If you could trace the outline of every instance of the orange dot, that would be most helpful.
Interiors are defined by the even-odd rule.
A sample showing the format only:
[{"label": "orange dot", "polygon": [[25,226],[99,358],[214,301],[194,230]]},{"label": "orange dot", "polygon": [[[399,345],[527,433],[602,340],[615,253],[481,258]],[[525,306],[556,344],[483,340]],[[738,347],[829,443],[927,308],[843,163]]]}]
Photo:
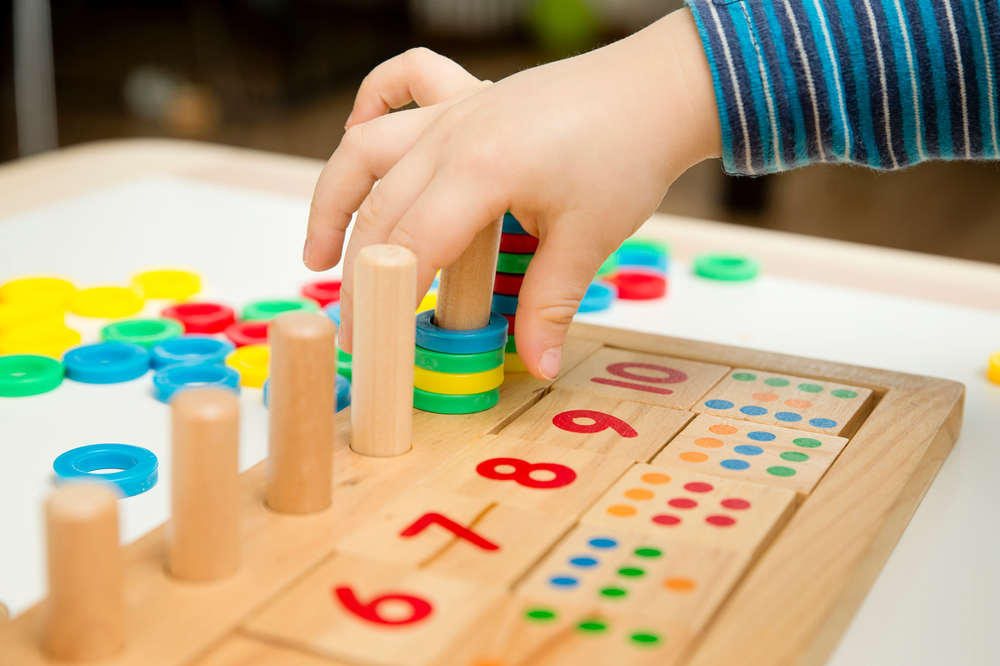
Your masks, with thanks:
[{"label": "orange dot", "polygon": [[692,579],[681,577],[676,577],[672,578],[669,578],[664,581],[665,588],[673,592],[677,592],[684,593],[692,591],[696,588],[696,583]]},{"label": "orange dot", "polygon": [[695,444],[700,447],[707,448],[718,448],[723,446],[724,442],[718,439],[712,438],[700,438],[695,440]]},{"label": "orange dot", "polygon": [[771,393],[756,393],[751,396],[756,400],[762,402],[772,402],[778,400],[779,396],[775,394]]},{"label": "orange dot", "polygon": [[654,493],[646,489],[638,488],[628,489],[624,494],[626,498],[637,500],[646,500],[654,498]]},{"label": "orange dot", "polygon": [[727,435],[736,434],[739,430],[735,427],[730,425],[722,424],[717,424],[709,427],[709,431],[715,434],[723,435]]},{"label": "orange dot", "polygon": [[790,407],[794,408],[805,409],[810,407],[813,405],[810,401],[802,399],[790,399],[786,400],[784,404]]},{"label": "orange dot", "polygon": [[687,451],[689,452],[684,452],[679,455],[679,459],[689,462],[698,463],[707,461],[710,458],[707,454],[699,452]]},{"label": "orange dot", "polygon": [[643,482],[655,485],[659,485],[668,483],[672,480],[668,475],[660,473],[646,473],[640,477]]},{"label": "orange dot", "polygon": [[608,507],[607,512],[608,514],[619,517],[627,517],[635,515],[637,511],[634,507],[623,505],[615,505]]}]

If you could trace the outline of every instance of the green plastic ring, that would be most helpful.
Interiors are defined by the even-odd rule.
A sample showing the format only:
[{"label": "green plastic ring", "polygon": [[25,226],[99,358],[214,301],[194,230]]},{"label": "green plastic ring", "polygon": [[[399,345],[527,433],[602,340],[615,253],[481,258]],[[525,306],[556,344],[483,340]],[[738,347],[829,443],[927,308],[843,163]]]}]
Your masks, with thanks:
[{"label": "green plastic ring", "polygon": [[319,312],[319,304],[311,299],[302,298],[300,299],[278,299],[258,301],[249,304],[242,310],[242,319],[254,321],[270,320],[282,314],[295,311]]},{"label": "green plastic ring", "polygon": [[704,254],[695,258],[694,265],[694,271],[696,275],[710,279],[724,281],[743,281],[755,278],[760,273],[760,262],[755,259],[743,256],[726,254]]},{"label": "green plastic ring", "polygon": [[617,253],[612,253],[604,262],[598,271],[597,276],[601,277],[609,275],[615,272],[618,267],[618,258]]},{"label": "green plastic ring", "polygon": [[504,349],[506,353],[517,353],[515,338],[511,335],[509,337]]},{"label": "green plastic ring", "polygon": [[350,363],[352,360],[352,354],[346,352],[338,347],[337,353],[338,351],[337,357],[339,362],[346,362]]},{"label": "green plastic ring", "polygon": [[349,381],[352,381],[352,363],[349,361],[340,361],[337,365],[337,372]]},{"label": "green plastic ring", "polygon": [[465,414],[481,412],[496,406],[499,400],[499,387],[482,393],[462,395],[447,395],[428,392],[414,387],[414,407],[426,412],[442,414]]},{"label": "green plastic ring", "polygon": [[629,238],[624,241],[619,249],[627,249],[631,248],[638,249],[646,249],[669,255],[670,253],[670,248],[669,244],[658,240],[639,238]]},{"label": "green plastic ring", "polygon": [[133,319],[119,321],[104,327],[101,331],[101,339],[108,341],[114,341],[130,343],[142,346],[148,349],[166,340],[178,337],[185,331],[181,323],[172,319],[160,318],[158,319]]},{"label": "green plastic ring", "polygon": [[515,274],[524,274],[534,254],[518,254],[501,252],[498,254],[497,271],[499,272]]},{"label": "green plastic ring", "polygon": [[504,347],[484,352],[467,354],[453,354],[438,352],[415,346],[415,366],[440,373],[455,374],[467,374],[484,372],[504,365]]},{"label": "green plastic ring", "polygon": [[40,394],[52,390],[61,384],[64,376],[64,368],[61,362],[51,357],[31,354],[14,354],[0,356],[0,396],[7,397],[20,397]]}]

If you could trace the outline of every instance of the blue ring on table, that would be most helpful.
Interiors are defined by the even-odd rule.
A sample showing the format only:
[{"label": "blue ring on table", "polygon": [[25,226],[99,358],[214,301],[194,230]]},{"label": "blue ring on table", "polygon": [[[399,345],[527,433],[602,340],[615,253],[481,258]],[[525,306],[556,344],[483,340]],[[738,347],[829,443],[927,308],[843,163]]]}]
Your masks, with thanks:
[{"label": "blue ring on table", "polygon": [[62,360],[67,378],[78,382],[96,384],[108,384],[129,381],[140,377],[146,373],[150,366],[150,356],[148,350],[139,345],[117,341],[107,341],[98,343],[77,346],[66,351]]},{"label": "blue ring on table", "polygon": [[153,376],[154,394],[157,399],[163,402],[168,402],[176,392],[184,390],[214,388],[228,388],[239,394],[240,372],[226,365],[216,364],[192,363],[178,363],[160,368]]},{"label": "blue ring on table", "polygon": [[503,218],[502,227],[502,233],[510,233],[528,235],[528,232],[523,229],[523,228],[517,220],[510,212],[506,212]]},{"label": "blue ring on table", "polygon": [[339,328],[341,319],[340,318],[340,301],[330,304],[323,308],[323,311],[329,319],[331,319]]},{"label": "blue ring on table", "polygon": [[170,365],[182,363],[222,364],[228,354],[235,350],[235,345],[228,341],[220,340],[211,336],[203,335],[182,335],[182,336],[166,340],[153,346],[150,352],[153,369],[157,369]]},{"label": "blue ring on table", "polygon": [[[104,443],[79,447],[65,452],[56,458],[53,465],[57,483],[82,480],[99,480],[115,485],[125,497],[135,496],[151,489],[156,485],[158,478],[158,461],[156,455],[145,448],[122,444]],[[117,469],[122,471],[104,473],[92,473],[100,469]]]},{"label": "blue ring on table", "polygon": [[494,350],[506,346],[508,323],[502,314],[491,312],[489,324],[483,328],[460,331],[440,328],[434,324],[434,310],[427,310],[416,315],[416,345],[429,350],[443,353],[464,354],[479,353]]},{"label": "blue ring on table", "polygon": [[618,265],[622,267],[635,266],[641,266],[654,268],[662,272],[666,273],[668,269],[668,257],[666,253],[644,248],[622,248],[617,251],[617,255]]},{"label": "blue ring on table", "polygon": [[601,311],[610,308],[617,295],[617,289],[611,284],[604,281],[594,281],[588,288],[586,294],[582,300],[578,312],[584,313]]},{"label": "blue ring on table", "polygon": [[492,296],[492,311],[502,314],[515,315],[517,310],[518,296],[494,293]]},{"label": "blue ring on table", "polygon": [[[351,405],[351,383],[347,378],[337,373],[336,378],[336,413]],[[269,379],[263,383],[263,399],[265,407],[269,409]]]}]

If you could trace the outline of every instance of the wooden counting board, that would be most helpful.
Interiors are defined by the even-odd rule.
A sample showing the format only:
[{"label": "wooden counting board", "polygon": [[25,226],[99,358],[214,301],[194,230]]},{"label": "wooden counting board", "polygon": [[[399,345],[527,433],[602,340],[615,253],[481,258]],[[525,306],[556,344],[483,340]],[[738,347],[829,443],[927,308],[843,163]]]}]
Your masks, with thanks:
[{"label": "wooden counting board", "polygon": [[[952,382],[703,343],[574,324],[564,351],[564,375],[554,383],[508,373],[497,408],[468,416],[413,412],[411,451],[395,457],[366,457],[351,450],[350,408],[337,416],[333,461],[333,501],[331,507],[297,516],[265,507],[266,461],[241,474],[242,558],[236,574],[207,584],[177,580],[165,571],[165,532],[158,529],[123,550],[126,627],[125,646],[112,656],[87,662],[102,666],[500,666],[821,664],[833,650],[958,436],[965,388]],[[0,665],[62,664],[40,646],[45,602],[0,627]]]}]

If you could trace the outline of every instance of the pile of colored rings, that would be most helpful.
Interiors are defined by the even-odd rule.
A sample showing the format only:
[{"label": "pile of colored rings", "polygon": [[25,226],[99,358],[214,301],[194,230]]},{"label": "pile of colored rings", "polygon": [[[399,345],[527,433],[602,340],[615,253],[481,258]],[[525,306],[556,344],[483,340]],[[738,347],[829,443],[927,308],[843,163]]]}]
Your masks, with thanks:
[{"label": "pile of colored rings", "polygon": [[491,309],[505,317],[509,325],[508,332],[508,339],[505,349],[504,369],[509,372],[525,372],[526,369],[517,353],[515,337],[515,322],[518,299],[526,270],[538,246],[538,239],[528,234],[512,214],[508,211],[504,217]]},{"label": "pile of colored rings", "polygon": [[503,381],[505,349],[508,339],[508,322],[503,316],[493,311],[487,326],[479,329],[460,331],[440,328],[434,322],[434,310],[418,313],[416,320],[416,339],[414,381],[414,406],[424,411],[442,414],[465,414],[483,411],[496,405],[499,400],[499,388]]},{"label": "pile of colored rings", "polygon": [[629,238],[621,246],[602,267],[597,275],[617,287],[618,297],[625,300],[648,300],[664,297],[667,291],[667,276],[669,264],[669,246],[659,241],[634,238]]},{"label": "pile of colored rings", "polygon": [[0,354],[21,354],[49,356],[58,359],[66,349],[81,342],[81,334],[65,325],[65,314],[77,291],[69,281],[56,277],[33,277],[14,280],[0,286]]}]

